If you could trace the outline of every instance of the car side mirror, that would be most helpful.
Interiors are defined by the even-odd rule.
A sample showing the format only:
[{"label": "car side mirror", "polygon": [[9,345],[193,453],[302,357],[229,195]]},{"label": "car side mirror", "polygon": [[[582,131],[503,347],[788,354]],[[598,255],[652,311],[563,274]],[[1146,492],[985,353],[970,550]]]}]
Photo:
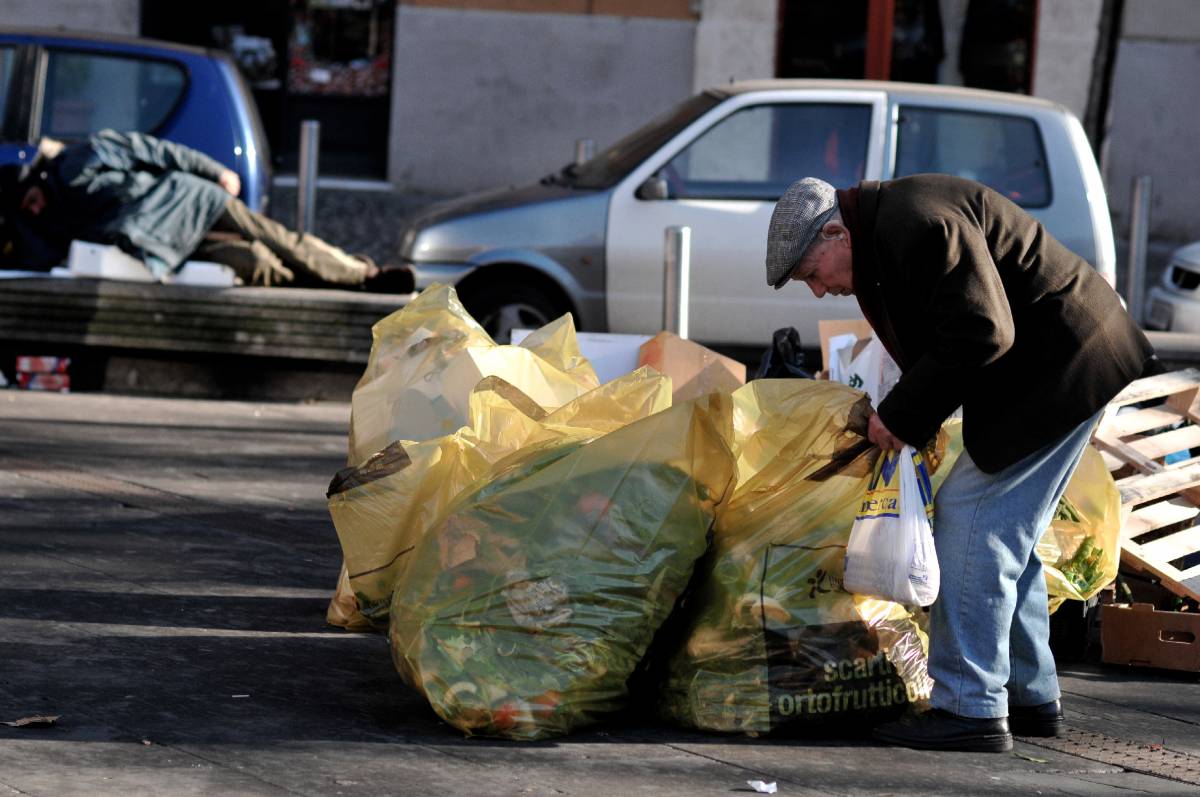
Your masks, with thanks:
[{"label": "car side mirror", "polygon": [[670,190],[666,179],[658,175],[653,175],[643,182],[635,192],[635,196],[640,199],[647,200],[664,200],[670,198]]}]

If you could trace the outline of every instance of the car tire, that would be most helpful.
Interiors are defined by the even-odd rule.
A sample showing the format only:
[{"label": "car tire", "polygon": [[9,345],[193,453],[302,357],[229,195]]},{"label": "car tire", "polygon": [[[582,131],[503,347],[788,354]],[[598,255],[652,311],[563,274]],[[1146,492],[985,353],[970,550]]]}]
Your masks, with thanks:
[{"label": "car tire", "polygon": [[555,302],[542,291],[530,286],[494,287],[476,292],[471,292],[461,298],[464,306],[497,343],[508,344],[514,329],[537,329],[566,312],[558,307]]}]

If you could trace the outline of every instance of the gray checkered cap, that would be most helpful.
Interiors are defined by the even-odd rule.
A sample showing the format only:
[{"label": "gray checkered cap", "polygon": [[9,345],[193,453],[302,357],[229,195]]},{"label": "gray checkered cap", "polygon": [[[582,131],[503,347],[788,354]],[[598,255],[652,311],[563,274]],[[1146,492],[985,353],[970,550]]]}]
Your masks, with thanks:
[{"label": "gray checkered cap", "polygon": [[819,178],[807,177],[792,184],[778,201],[771,217],[768,233],[766,260],[766,282],[777,290],[785,285],[795,267],[812,241],[837,208],[836,192],[833,186]]}]

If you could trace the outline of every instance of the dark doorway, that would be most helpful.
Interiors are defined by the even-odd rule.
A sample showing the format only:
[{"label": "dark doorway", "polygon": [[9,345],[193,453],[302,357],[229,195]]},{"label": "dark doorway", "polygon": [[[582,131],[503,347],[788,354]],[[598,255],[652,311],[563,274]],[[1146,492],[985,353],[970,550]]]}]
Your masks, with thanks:
[{"label": "dark doorway", "polygon": [[[870,0],[845,0],[839,3],[816,3],[809,0],[783,0],[780,4],[780,33],[777,70],[778,77],[862,79],[866,73],[867,51],[872,44],[867,37]],[[942,17],[938,0],[891,0],[891,51],[889,80],[938,83],[938,68],[944,56]]]},{"label": "dark doorway", "polygon": [[179,3],[168,0],[142,0],[142,34],[148,37],[225,50],[234,57],[253,92],[277,169],[285,173],[297,170],[300,123],[307,118],[321,121],[320,168],[322,175],[380,179],[386,176],[390,110],[391,57],[395,0],[210,0],[204,3]]},{"label": "dark doorway", "polygon": [[969,0],[963,29],[959,57],[959,65],[965,86],[1011,92],[1029,93],[1032,85],[1033,61],[1037,0]]}]

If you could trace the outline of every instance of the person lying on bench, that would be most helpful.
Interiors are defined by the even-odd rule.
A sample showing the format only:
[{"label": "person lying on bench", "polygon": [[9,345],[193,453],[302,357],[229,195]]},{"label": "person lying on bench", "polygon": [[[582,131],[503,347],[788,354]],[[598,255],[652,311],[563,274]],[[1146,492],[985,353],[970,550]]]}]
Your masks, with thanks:
[{"label": "person lying on bench", "polygon": [[[188,258],[229,265],[244,284],[267,286],[295,282],[356,287],[377,276],[380,270],[368,257],[351,255],[311,234],[295,232],[253,210],[237,198],[241,184],[237,174],[198,150],[140,133],[102,130],[81,143],[43,149],[30,167],[0,166],[0,198],[12,250],[0,258],[21,268],[44,269],[62,262],[73,239],[113,245],[142,260],[157,278],[176,272]],[[32,262],[16,262],[21,256]]]}]

